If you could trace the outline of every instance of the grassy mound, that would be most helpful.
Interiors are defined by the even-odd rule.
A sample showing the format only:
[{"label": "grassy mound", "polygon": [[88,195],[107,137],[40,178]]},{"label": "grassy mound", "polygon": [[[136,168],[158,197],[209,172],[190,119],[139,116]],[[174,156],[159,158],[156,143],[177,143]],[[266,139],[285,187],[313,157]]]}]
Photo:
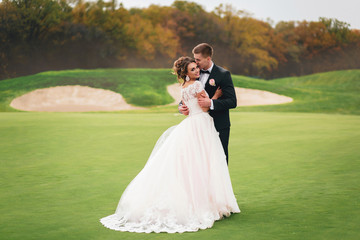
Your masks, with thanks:
[{"label": "grassy mound", "polygon": [[360,114],[360,70],[346,70],[342,71],[338,71],[322,73],[299,77],[294,77],[284,78],[267,81],[238,76],[233,76],[234,85],[241,87],[265,90],[288,96],[294,99],[292,103],[277,105],[243,107],[235,109],[238,111],[275,111],[298,112],[311,112],[328,113],[351,114]]},{"label": "grassy mound", "polygon": [[165,129],[180,122],[184,117],[168,113],[164,114],[41,113],[0,113],[0,215],[0,235],[2,239],[146,239],[197,239],[202,240],[235,239],[359,239],[360,206],[359,202],[360,155],[358,149],[360,134],[360,116],[298,113],[255,113],[233,112],[230,145],[230,173],[235,194],[242,212],[215,223],[213,228],[193,233],[175,234],[142,234],[117,232],[107,229],[100,224],[99,219],[114,212],[123,190],[143,167],[157,139]]},{"label": "grassy mound", "polygon": [[[171,73],[171,69],[97,69],[93,70],[73,70],[46,72],[24,77],[0,81],[0,111],[16,111],[9,106],[10,102],[15,98],[35,89],[54,86],[73,85],[81,85],[111,90],[122,94],[128,103],[139,106],[149,106],[164,105],[172,102],[173,100],[166,90],[166,86],[176,82],[175,78]],[[233,75],[234,86],[240,87],[265,90],[294,98],[294,102],[280,105],[254,106],[238,107],[235,111],[270,111],[303,112],[314,112],[348,114],[360,114],[360,70],[345,70],[316,74],[300,77],[282,78],[268,81],[241,76]],[[150,111],[157,112],[175,112],[178,110],[173,106],[165,106],[161,107],[151,108]]]},{"label": "grassy mound", "polygon": [[93,70],[77,70],[55,71],[45,72],[29,76],[22,77],[0,81],[0,111],[14,111],[9,105],[12,99],[39,88],[44,88],[56,86],[73,85],[80,85],[111,90],[118,93],[122,94],[128,103],[139,106],[165,105],[172,102],[173,100],[166,90],[166,86],[175,82],[176,78],[171,73],[170,69],[97,69]]}]

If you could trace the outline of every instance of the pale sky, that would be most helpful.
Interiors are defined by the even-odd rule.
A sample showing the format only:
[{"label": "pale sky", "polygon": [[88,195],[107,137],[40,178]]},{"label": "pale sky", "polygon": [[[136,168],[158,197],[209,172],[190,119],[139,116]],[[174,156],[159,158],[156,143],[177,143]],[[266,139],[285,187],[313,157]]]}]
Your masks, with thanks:
[{"label": "pale sky", "polygon": [[[251,13],[254,18],[265,21],[269,18],[276,23],[280,21],[302,20],[313,21],[318,21],[319,17],[334,18],[350,24],[350,28],[360,29],[360,0],[227,0],[223,1],[213,0],[193,0],[198,4],[203,6],[206,11],[211,11],[221,3],[226,4],[230,4],[238,10],[245,10],[250,13]],[[163,6],[169,6],[175,1],[171,0],[153,0],[149,1],[141,0],[118,0],[118,2],[122,2],[125,8],[129,9],[133,7],[147,7],[151,4],[155,4]]]}]

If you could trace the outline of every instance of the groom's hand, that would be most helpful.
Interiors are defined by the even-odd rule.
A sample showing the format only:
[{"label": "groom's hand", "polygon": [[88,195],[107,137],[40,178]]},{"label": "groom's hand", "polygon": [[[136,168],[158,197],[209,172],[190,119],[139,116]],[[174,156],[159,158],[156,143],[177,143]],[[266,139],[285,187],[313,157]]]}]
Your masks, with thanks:
[{"label": "groom's hand", "polygon": [[211,99],[204,93],[202,93],[198,98],[198,105],[199,103],[200,107],[205,108],[209,108],[211,105]]},{"label": "groom's hand", "polygon": [[187,106],[185,105],[180,105],[178,108],[179,112],[183,114],[184,115],[188,115],[189,114],[189,110]]}]

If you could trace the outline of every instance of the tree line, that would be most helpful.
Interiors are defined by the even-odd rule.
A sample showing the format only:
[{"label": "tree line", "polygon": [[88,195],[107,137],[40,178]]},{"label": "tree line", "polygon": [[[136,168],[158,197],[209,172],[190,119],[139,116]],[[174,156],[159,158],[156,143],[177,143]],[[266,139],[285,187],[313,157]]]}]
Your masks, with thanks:
[{"label": "tree line", "polygon": [[209,42],[215,49],[214,62],[237,74],[269,79],[277,77],[292,76],[342,69],[355,69],[360,67],[360,30],[350,29],[349,24],[335,19],[321,18],[317,21],[279,22],[274,26],[270,23],[253,18],[247,12],[237,10],[230,5],[220,5],[210,12],[205,11],[203,7],[194,2],[174,1],[171,6],[151,5],[147,8],[135,8],[127,9],[115,0],[108,2],[101,0],[90,2],[79,0],[3,0],[0,4],[0,79],[36,73],[41,71],[80,68],[138,67],[170,68],[175,59],[183,55],[191,55],[192,48],[198,43]]}]

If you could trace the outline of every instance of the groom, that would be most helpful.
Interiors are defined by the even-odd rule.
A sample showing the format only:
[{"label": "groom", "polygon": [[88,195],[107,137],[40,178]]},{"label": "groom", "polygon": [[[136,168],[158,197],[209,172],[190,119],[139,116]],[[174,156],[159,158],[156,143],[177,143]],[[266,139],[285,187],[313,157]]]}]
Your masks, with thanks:
[{"label": "groom", "polygon": [[[237,100],[230,72],[214,64],[212,60],[213,49],[208,43],[201,43],[195,47],[192,51],[195,60],[201,70],[199,81],[203,84],[205,90],[209,96],[203,94],[198,100],[199,105],[202,107],[210,107],[209,115],[213,117],[216,130],[219,132],[219,136],[226,155],[226,160],[228,164],[228,146],[230,131],[230,124],[229,109],[237,107]],[[223,94],[219,99],[213,100],[211,99],[215,93],[215,91],[219,86]],[[189,115],[189,111],[186,105],[179,104],[179,111],[185,115]]]}]

